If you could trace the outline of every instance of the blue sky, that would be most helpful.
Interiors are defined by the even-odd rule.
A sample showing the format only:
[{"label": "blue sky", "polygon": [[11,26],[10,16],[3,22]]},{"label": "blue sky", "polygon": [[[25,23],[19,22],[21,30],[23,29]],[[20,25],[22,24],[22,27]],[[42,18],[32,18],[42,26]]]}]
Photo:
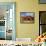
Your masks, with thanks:
[{"label": "blue sky", "polygon": [[21,12],[21,14],[20,12],[21,16],[32,16],[33,18],[34,14],[29,12],[30,13],[26,12]]}]

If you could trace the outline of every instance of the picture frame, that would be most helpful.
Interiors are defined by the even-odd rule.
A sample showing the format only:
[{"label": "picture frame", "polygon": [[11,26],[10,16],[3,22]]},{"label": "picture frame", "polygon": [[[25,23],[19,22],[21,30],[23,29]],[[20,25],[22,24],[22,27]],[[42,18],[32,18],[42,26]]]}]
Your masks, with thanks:
[{"label": "picture frame", "polygon": [[39,0],[39,4],[46,4],[46,0]]},{"label": "picture frame", "polygon": [[29,24],[33,23],[32,24],[34,23],[34,19],[35,15],[34,12],[20,12],[20,23]]}]

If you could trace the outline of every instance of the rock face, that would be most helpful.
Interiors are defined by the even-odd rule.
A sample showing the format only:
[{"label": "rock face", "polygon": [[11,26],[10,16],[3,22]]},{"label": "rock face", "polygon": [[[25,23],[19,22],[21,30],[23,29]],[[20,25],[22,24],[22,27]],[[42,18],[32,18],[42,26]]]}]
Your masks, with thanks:
[{"label": "rock face", "polygon": [[21,16],[22,18],[22,20],[26,21],[30,21],[34,20],[34,17],[28,16]]},{"label": "rock face", "polygon": [[34,23],[34,17],[30,16],[21,16],[20,19],[21,23]]}]

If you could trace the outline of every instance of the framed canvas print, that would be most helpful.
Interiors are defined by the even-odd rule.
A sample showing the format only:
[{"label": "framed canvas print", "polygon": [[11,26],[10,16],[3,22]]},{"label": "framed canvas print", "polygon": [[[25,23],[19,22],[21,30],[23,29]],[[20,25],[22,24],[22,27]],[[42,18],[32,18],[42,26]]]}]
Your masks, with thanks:
[{"label": "framed canvas print", "polygon": [[0,40],[15,40],[15,2],[0,2]]},{"label": "framed canvas print", "polygon": [[34,23],[34,16],[35,16],[34,12],[20,12],[20,23],[31,24],[29,23]]},{"label": "framed canvas print", "polygon": [[42,4],[46,4],[46,0],[39,0],[39,3]]}]

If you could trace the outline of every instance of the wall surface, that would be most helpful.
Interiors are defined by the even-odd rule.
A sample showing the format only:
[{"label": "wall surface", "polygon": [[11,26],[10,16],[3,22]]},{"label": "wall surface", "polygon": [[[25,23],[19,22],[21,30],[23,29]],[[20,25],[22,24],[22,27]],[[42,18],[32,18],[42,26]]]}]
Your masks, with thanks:
[{"label": "wall surface", "polygon": [[[16,2],[16,37],[19,38],[36,38],[39,34],[39,11],[41,11],[46,10],[46,4],[40,4],[39,5],[38,0],[2,0],[4,1],[0,0],[0,2]],[[35,23],[33,24],[20,24],[20,12],[34,12],[35,14]]]}]

